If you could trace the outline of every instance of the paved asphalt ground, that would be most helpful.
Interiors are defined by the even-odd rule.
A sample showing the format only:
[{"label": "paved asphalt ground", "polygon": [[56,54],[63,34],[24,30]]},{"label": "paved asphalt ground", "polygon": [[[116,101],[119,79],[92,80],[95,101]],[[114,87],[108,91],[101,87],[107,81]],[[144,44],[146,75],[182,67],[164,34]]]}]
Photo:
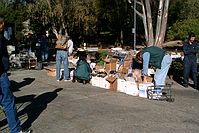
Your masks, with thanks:
[{"label": "paved asphalt ground", "polygon": [[[150,100],[138,97],[131,96],[121,93],[94,87],[89,84],[84,85],[79,83],[66,82],[62,81],[58,82],[52,77],[48,77],[46,70],[36,71],[38,70],[19,70],[17,71],[12,71],[10,77],[11,82],[17,104],[18,114],[23,125],[23,127],[30,127],[33,129],[33,133],[199,133],[199,92],[190,87],[189,88],[185,88],[173,81],[167,78],[167,82],[174,82],[173,86],[173,96],[175,99],[174,103],[163,101]],[[5,123],[5,117],[1,111],[0,118],[0,133],[8,133],[8,129]]]}]

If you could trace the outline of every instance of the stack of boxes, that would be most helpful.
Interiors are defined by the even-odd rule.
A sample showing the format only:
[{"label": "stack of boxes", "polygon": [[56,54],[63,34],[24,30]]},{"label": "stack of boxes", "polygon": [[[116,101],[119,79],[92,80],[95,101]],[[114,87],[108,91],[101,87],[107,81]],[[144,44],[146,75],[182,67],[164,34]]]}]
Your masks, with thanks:
[{"label": "stack of boxes", "polygon": [[[108,75],[104,77],[101,77],[93,76],[91,80],[91,84],[98,87],[108,89],[119,92],[134,96],[138,96],[140,97],[147,98],[147,89],[149,86],[153,86],[152,80],[151,78],[147,79],[148,81],[148,83],[142,83],[141,74],[141,70],[132,70],[131,65],[132,67],[132,60],[133,56],[131,52],[128,52],[125,57],[123,61],[123,64],[117,69],[118,60],[119,59],[115,58],[106,59],[106,63],[104,66],[104,70]],[[108,73],[111,71],[116,71],[118,72],[114,74],[110,74]],[[129,78],[129,69],[131,69],[131,75]]]}]

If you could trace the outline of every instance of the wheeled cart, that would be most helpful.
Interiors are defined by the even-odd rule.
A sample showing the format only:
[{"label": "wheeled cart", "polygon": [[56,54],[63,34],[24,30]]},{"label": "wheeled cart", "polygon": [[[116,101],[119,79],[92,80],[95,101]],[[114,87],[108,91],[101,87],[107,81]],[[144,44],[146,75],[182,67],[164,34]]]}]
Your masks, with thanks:
[{"label": "wheeled cart", "polygon": [[170,102],[174,102],[174,98],[172,96],[172,84],[165,84],[167,85],[149,86],[147,89],[147,98],[151,100],[164,100]]}]

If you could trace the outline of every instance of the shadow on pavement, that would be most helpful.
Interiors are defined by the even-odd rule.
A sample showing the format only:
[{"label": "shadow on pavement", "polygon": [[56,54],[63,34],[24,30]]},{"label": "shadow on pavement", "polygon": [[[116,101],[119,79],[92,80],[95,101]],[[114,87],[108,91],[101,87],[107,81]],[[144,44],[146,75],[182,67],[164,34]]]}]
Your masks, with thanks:
[{"label": "shadow on pavement", "polygon": [[[180,85],[184,86],[183,85],[183,77],[175,75],[173,75],[172,79],[169,75],[169,78],[173,80]],[[198,86],[197,90],[199,90],[199,76],[197,76],[197,86]],[[189,83],[188,85],[193,88],[194,88],[194,84],[193,83],[191,84]]]},{"label": "shadow on pavement", "polygon": [[[42,94],[38,96],[33,95],[29,95],[20,97],[17,97],[15,100],[16,103],[22,103],[31,102],[31,103],[19,112],[18,111],[18,115],[19,117],[24,115],[25,113],[28,116],[26,121],[22,124],[22,128],[25,129],[30,128],[32,124],[39,116],[47,107],[48,103],[52,102],[58,95],[57,93],[64,89],[62,88],[58,88],[51,92],[47,92]],[[7,119],[5,118],[2,120],[0,120],[0,127],[4,127],[7,123]],[[0,131],[3,130],[2,128]],[[19,106],[18,108],[20,108]]]},{"label": "shadow on pavement", "polygon": [[32,124],[39,116],[47,107],[48,103],[49,103],[55,99],[58,95],[57,93],[61,91],[62,90],[64,89],[62,88],[58,88],[51,92],[47,92],[40,95],[36,97],[32,100],[31,104],[30,104],[23,109],[23,110],[19,112],[19,116],[23,115],[27,113],[28,119],[22,124],[22,128],[26,129],[31,127]]},{"label": "shadow on pavement", "polygon": [[[15,103],[17,104],[20,106],[15,107],[17,108],[17,110],[21,108],[21,105],[22,107],[25,103],[33,101],[33,100],[35,96],[36,95],[25,95],[27,96],[15,97]],[[4,119],[0,120],[0,127],[2,127],[6,125],[7,123],[7,119],[6,119],[4,114],[3,114],[3,118]],[[18,103],[22,103],[22,104],[19,105],[20,104]],[[5,112],[0,112],[3,113],[4,113]]]},{"label": "shadow on pavement", "polygon": [[11,85],[11,88],[13,92],[18,91],[20,91],[20,87],[21,88],[32,83],[35,79],[36,78],[24,78],[22,82],[17,82],[12,80],[10,81]]},{"label": "shadow on pavement", "polygon": [[15,102],[16,104],[21,103],[32,102],[34,98],[36,95],[24,95],[26,96],[16,97],[15,98]]}]

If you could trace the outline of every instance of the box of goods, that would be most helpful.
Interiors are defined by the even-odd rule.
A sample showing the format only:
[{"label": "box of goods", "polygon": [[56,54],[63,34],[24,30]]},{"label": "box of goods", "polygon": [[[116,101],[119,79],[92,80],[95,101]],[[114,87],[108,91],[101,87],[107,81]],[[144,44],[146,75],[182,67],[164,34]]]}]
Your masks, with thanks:
[{"label": "box of goods", "polygon": [[151,83],[140,83],[139,86],[139,97],[147,98],[147,90],[149,86],[153,86],[155,84]]},{"label": "box of goods", "polygon": [[37,64],[37,59],[35,58],[30,58],[29,61],[29,68],[35,68]]},{"label": "box of goods", "polygon": [[124,60],[124,62],[123,66],[126,67],[131,67],[132,65],[132,60]]},{"label": "box of goods", "polygon": [[109,89],[115,91],[117,91],[117,78],[112,76],[108,76],[106,79],[110,84],[110,85]]},{"label": "box of goods", "polygon": [[138,96],[139,92],[138,87],[136,83],[137,82],[127,81],[126,82],[126,94],[128,94],[134,96]]},{"label": "box of goods", "polygon": [[99,77],[99,87],[102,88],[106,89],[110,89],[110,83],[106,80],[106,76],[105,78],[101,77]]},{"label": "box of goods", "polygon": [[21,60],[21,64],[22,68],[28,69],[35,68],[37,64],[37,59],[35,58],[26,58]]},{"label": "box of goods", "polygon": [[[56,75],[56,69],[54,68],[44,68],[48,71],[47,74],[49,76],[55,77]],[[60,69],[60,75],[63,79],[64,73],[64,69]]]},{"label": "box of goods", "polygon": [[112,63],[114,62],[109,62],[111,63],[106,63],[105,66],[105,71],[109,71],[116,70],[116,62]]},{"label": "box of goods", "polygon": [[126,55],[125,60],[132,60],[133,56],[132,53],[130,53]]},{"label": "box of goods", "polygon": [[111,61],[113,63],[115,63],[119,60],[116,58],[112,58]]},{"label": "box of goods", "polygon": [[143,80],[144,82],[148,83],[152,83],[153,79],[153,78],[149,76],[145,76]]},{"label": "box of goods", "polygon": [[99,79],[100,81],[100,77],[94,76],[92,76],[91,81],[90,81],[92,86],[100,87],[98,86],[100,86],[99,82],[100,84]]},{"label": "box of goods", "polygon": [[127,74],[128,72],[129,67],[127,67],[121,66],[120,71],[122,74]]},{"label": "box of goods", "polygon": [[54,68],[48,68],[47,71],[47,75],[50,76],[55,77],[56,75],[56,69]]},{"label": "box of goods", "polygon": [[99,71],[103,71],[104,70],[104,66],[96,65],[95,68],[95,70]]},{"label": "box of goods", "polygon": [[126,93],[126,81],[123,79],[117,79],[117,91],[119,92]]}]

